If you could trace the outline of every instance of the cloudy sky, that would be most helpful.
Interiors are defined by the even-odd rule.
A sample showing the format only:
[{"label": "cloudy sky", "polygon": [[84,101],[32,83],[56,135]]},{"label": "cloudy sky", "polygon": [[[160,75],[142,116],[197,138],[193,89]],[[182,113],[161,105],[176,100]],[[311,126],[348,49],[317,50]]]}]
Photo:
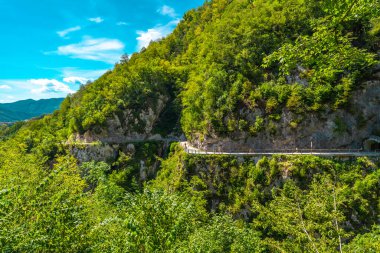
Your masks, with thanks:
[{"label": "cloudy sky", "polygon": [[75,92],[79,85],[89,80],[94,80],[107,70],[113,68],[114,63],[118,61],[123,53],[131,54],[140,50],[142,46],[147,46],[151,40],[155,40],[165,36],[171,32],[187,10],[203,5],[204,0],[59,0],[0,0],[0,93],[0,104],[29,98],[38,99],[56,97],[64,97],[69,93]]}]

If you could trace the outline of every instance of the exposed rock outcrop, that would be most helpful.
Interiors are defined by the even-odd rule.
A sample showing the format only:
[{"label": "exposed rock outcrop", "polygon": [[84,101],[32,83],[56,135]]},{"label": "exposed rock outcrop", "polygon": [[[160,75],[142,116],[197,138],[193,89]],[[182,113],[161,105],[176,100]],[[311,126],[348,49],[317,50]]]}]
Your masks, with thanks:
[{"label": "exposed rock outcrop", "polygon": [[169,99],[161,94],[154,105],[148,106],[145,108],[141,108],[138,113],[132,109],[128,109],[118,114],[120,115],[113,114],[113,116],[107,120],[105,126],[98,126],[94,129],[83,134],[74,134],[72,142],[89,143],[99,141],[103,143],[123,143],[150,140],[162,140],[161,136],[152,132],[154,125],[159,119],[160,114],[164,109],[168,100]]},{"label": "exposed rock outcrop", "polygon": [[120,148],[116,145],[110,146],[112,145],[97,143],[95,143],[90,145],[88,144],[80,144],[72,145],[70,146],[70,150],[71,154],[77,158],[81,163],[85,162],[94,161],[112,161],[116,159],[118,155],[118,148]]},{"label": "exposed rock outcrop", "polygon": [[[310,113],[303,116],[301,121],[294,126],[290,123],[299,120],[300,116],[286,109],[282,110],[280,121],[272,121],[272,125],[253,136],[245,132],[239,132],[229,136],[228,138],[210,137],[206,137],[201,141],[196,138],[193,142],[194,145],[204,149],[222,151],[245,151],[261,149],[304,149],[313,148],[322,149],[353,148],[357,149],[364,148],[364,142],[371,136],[380,136],[380,70],[377,68],[372,77],[367,81],[362,84],[360,88],[353,92],[349,105],[345,109],[332,110],[316,113]],[[262,111],[258,110],[249,112],[244,116],[254,122],[256,116],[264,115]]]}]

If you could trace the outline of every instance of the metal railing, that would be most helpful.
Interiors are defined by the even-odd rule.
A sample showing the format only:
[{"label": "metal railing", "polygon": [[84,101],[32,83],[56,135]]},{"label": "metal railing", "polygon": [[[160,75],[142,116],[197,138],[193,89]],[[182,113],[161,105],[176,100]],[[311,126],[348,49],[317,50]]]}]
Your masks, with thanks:
[{"label": "metal railing", "polygon": [[223,151],[209,150],[204,150],[193,148],[185,148],[185,151],[190,154],[203,154],[210,155],[215,154],[215,155],[219,154],[224,155],[249,155],[272,154],[343,154],[377,153],[380,155],[380,150],[365,151],[362,149],[253,149],[246,152]]}]

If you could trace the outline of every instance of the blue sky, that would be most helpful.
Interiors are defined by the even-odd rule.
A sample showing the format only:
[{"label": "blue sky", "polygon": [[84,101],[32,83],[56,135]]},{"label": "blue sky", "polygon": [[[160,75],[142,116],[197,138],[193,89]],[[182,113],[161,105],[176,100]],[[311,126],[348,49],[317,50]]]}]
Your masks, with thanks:
[{"label": "blue sky", "polygon": [[167,35],[173,30],[186,11],[202,5],[205,0],[59,0],[0,0],[0,29],[1,33],[0,46],[0,103],[4,103],[31,98],[36,99],[59,97],[64,97],[69,93],[75,92],[81,83],[95,79],[107,70],[112,68],[123,53],[131,54],[140,50],[142,46],[147,46],[151,40],[155,40]]}]

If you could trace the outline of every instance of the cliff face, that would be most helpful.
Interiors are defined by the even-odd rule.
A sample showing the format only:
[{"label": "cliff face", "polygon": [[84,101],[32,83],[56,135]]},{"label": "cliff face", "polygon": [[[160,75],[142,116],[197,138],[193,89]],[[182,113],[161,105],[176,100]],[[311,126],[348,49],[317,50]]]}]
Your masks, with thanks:
[{"label": "cliff face", "polygon": [[[363,145],[371,136],[380,136],[380,66],[378,66],[368,81],[362,83],[359,89],[353,92],[350,102],[346,108],[342,109],[299,115],[284,108],[279,121],[266,122],[266,127],[260,132],[253,136],[246,132],[236,132],[227,138],[223,138],[216,136],[209,136],[203,139],[195,138],[193,144],[202,148],[210,150],[231,151],[247,151],[261,149],[306,149],[310,148],[323,149],[350,148],[359,149],[364,147],[368,149],[371,145]],[[97,127],[93,130],[85,132],[83,135],[77,134],[73,136],[72,141],[82,143],[88,143],[97,142],[113,144],[119,144],[152,140],[162,140],[161,136],[155,133],[155,124],[160,120],[166,120],[160,118],[163,111],[168,103],[168,97],[160,96],[155,105],[142,110],[137,114],[132,110],[127,110],[118,115],[114,114],[112,118],[109,118],[104,127]],[[255,123],[256,116],[263,116],[265,112],[258,109],[254,111],[241,111],[242,117],[249,119],[251,124]],[[114,157],[114,152],[108,150],[106,157]],[[90,150],[85,151],[90,154],[95,153]],[[291,122],[297,122],[296,126]],[[85,158],[79,160],[89,160]]]},{"label": "cliff face", "polygon": [[[373,75],[367,81],[362,83],[359,89],[353,92],[348,106],[343,109],[325,111],[325,112],[312,113],[301,116],[283,108],[280,120],[267,124],[262,131],[253,136],[245,132],[237,132],[227,138],[220,138],[216,136],[206,137],[203,141],[195,140],[193,144],[209,150],[238,151],[247,151],[257,149],[291,149],[300,148],[307,149],[311,147],[321,149],[352,148],[357,149],[370,147],[364,144],[371,136],[380,136],[380,66],[376,67]],[[253,125],[256,116],[261,116],[265,113],[257,109],[256,111],[242,112],[243,117],[250,118]],[[299,121],[296,126],[291,123]]]},{"label": "cliff face", "polygon": [[146,109],[139,110],[137,114],[135,110],[129,109],[117,114],[113,114],[113,117],[109,118],[103,127],[98,126],[91,130],[87,131],[83,134],[74,134],[72,141],[82,143],[90,143],[99,141],[103,143],[107,143],[120,144],[130,142],[134,142],[152,140],[162,140],[161,136],[153,133],[154,126],[160,118],[160,116],[167,104],[168,98],[162,95],[158,99],[155,105],[148,106]]},{"label": "cliff face", "polygon": [[70,146],[70,153],[77,158],[77,159],[80,163],[94,161],[98,162],[103,161],[112,162],[116,160],[118,156],[118,151],[119,147],[116,145],[112,145],[97,143],[98,144],[84,145],[85,144],[74,145]]}]

